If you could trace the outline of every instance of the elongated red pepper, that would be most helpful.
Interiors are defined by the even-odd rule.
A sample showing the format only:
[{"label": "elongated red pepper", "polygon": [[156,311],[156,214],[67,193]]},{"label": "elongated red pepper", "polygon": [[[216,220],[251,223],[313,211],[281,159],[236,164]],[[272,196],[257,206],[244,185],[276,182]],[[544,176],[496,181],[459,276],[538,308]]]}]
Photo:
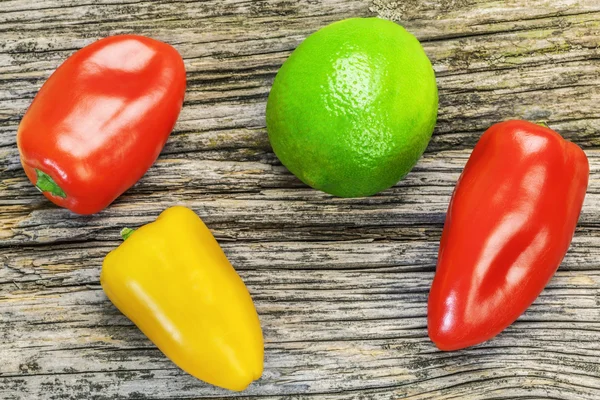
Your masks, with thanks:
[{"label": "elongated red pepper", "polygon": [[454,350],[477,344],[494,337],[518,318],[538,296],[554,274],[568,249],[579,217],[588,183],[589,167],[585,153],[576,145],[563,139],[560,135],[548,128],[524,121],[507,121],[493,126],[485,132],[474,149],[458,182],[450,203],[441,240],[436,274],[430,292],[428,306],[428,329],[431,340],[442,350]]},{"label": "elongated red pepper", "polygon": [[169,45],[143,36],[123,35],[102,39],[76,52],[56,70],[41,88],[21,122],[18,130],[17,139],[22,164],[29,179],[51,202],[81,214],[93,214],[103,209],[141,178],[157,158],[174,126],[182,106],[186,84],[184,63],[178,52]]}]

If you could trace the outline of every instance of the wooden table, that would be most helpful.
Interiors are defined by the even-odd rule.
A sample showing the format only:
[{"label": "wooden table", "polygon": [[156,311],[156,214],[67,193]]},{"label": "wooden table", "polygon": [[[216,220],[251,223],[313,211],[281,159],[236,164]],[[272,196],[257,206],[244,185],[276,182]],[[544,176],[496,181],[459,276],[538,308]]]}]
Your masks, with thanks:
[{"label": "wooden table", "polygon": [[[2,0],[0,7],[0,399],[189,399],[230,396],[301,399],[513,399],[517,398],[600,399],[600,385],[600,2],[596,0],[388,0],[266,1],[232,0],[188,1],[48,0],[40,1]],[[489,343],[453,353],[438,352],[426,335],[426,299],[435,268],[438,244],[450,193],[478,137],[491,123],[511,118],[542,120],[587,151],[592,171],[589,190],[572,246],[551,284],[517,322]],[[288,55],[306,36],[330,22],[348,17],[376,15],[399,21],[420,39],[437,72],[440,95],[439,123],[426,153],[412,172],[394,188],[364,199],[336,199],[305,186],[283,167],[271,151],[265,128],[265,103],[276,72]],[[188,91],[181,117],[161,156],[141,181],[106,210],[95,216],[77,216],[46,201],[27,180],[21,168],[15,138],[18,123],[43,81],[74,51],[99,38],[132,31],[172,43],[183,55],[188,73]],[[97,280],[104,255],[119,244],[119,228],[150,223],[164,208],[178,203],[199,212],[250,289],[262,320],[266,342],[265,373],[249,390],[237,395],[206,385],[177,369],[106,298]]]}]

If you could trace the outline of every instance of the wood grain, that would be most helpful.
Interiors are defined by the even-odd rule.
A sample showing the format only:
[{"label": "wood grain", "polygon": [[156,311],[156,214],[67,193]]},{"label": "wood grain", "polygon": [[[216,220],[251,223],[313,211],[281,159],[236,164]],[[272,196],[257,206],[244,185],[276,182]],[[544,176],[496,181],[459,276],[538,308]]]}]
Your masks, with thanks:
[{"label": "wood grain", "polygon": [[[318,399],[600,399],[600,161],[600,3],[596,0],[376,0],[226,1],[10,0],[0,2],[0,303],[0,399],[195,399],[211,397]],[[590,185],[576,235],[558,274],[529,310],[500,336],[484,344],[450,354],[437,351],[426,335],[426,298],[435,267],[439,239],[451,191],[477,139],[491,123],[511,118],[542,120],[585,149],[591,164]],[[306,36],[328,23],[348,17],[377,15],[399,22],[420,39],[435,68],[440,94],[439,122],[430,145],[416,168],[394,188],[365,199],[337,199],[306,187],[280,164],[271,151],[265,129],[264,110],[270,86],[281,63]],[[132,31],[172,43],[183,55],[188,73],[188,90],[182,115],[159,160],[136,186],[98,215],[82,217],[54,207],[29,184],[20,166],[15,140],[18,123],[42,83],[68,55],[100,37]],[[197,211],[211,228],[254,296],[265,333],[266,357],[264,377],[240,395],[201,383],[177,369],[106,299],[97,281],[103,256],[119,244],[118,230],[124,225],[135,227],[153,220],[165,207],[181,203]]]}]

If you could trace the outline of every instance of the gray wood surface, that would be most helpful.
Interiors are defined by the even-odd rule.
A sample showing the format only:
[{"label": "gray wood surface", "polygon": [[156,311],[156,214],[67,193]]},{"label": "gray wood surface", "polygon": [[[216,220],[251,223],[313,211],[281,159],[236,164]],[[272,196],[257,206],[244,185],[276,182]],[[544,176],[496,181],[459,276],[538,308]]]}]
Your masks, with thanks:
[{"label": "gray wood surface", "polygon": [[[226,396],[299,399],[514,399],[519,398],[600,399],[600,383],[600,2],[596,0],[343,0],[261,1],[239,0],[180,1],[2,0],[0,12],[0,399],[191,399]],[[492,123],[510,118],[540,119],[585,149],[591,164],[590,186],[573,244],[554,279],[528,311],[496,339],[472,348],[447,354],[436,350],[426,333],[426,298],[435,267],[438,244],[449,197],[457,178],[480,134]],[[330,22],[352,16],[378,15],[400,22],[421,40],[436,70],[440,94],[439,122],[427,152],[407,178],[395,187],[367,199],[337,199],[308,188],[283,168],[271,151],[265,129],[264,111],[269,88],[281,63],[306,36]],[[188,89],[184,110],[159,160],[137,185],[99,215],[82,217],[51,205],[28,182],[20,166],[15,139],[18,123],[41,84],[62,61],[76,50],[103,36],[129,32],[144,34],[173,44],[183,55],[188,73]],[[177,369],[108,301],[97,282],[103,256],[119,244],[119,227],[135,227],[153,220],[165,207],[183,203],[198,212],[215,234],[252,293],[262,321],[266,343],[265,373],[246,392],[235,394],[203,384]]]}]

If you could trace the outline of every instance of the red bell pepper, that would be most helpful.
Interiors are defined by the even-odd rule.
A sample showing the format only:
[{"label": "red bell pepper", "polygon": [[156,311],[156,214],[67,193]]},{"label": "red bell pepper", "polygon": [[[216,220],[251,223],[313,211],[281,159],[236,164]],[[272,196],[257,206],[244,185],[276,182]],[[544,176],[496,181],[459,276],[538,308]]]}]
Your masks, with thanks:
[{"label": "red bell pepper", "polygon": [[507,121],[493,126],[483,134],[473,151],[457,184],[449,206],[440,245],[436,272],[429,296],[428,307],[428,329],[431,340],[442,350],[455,350],[483,342],[495,336],[517,319],[539,295],[556,271],[570,244],[581,210],[588,183],[589,167],[585,153],[576,145],[563,139],[560,135],[548,128],[525,121]]},{"label": "red bell pepper", "polygon": [[182,106],[186,84],[184,63],[178,52],[170,45],[143,36],[123,35],[99,40],[78,51],[69,58],[53,73],[40,90],[20,123],[17,138],[22,164],[29,179],[52,202],[80,214],[93,214],[103,209],[141,178],[157,158],[174,126]]}]

